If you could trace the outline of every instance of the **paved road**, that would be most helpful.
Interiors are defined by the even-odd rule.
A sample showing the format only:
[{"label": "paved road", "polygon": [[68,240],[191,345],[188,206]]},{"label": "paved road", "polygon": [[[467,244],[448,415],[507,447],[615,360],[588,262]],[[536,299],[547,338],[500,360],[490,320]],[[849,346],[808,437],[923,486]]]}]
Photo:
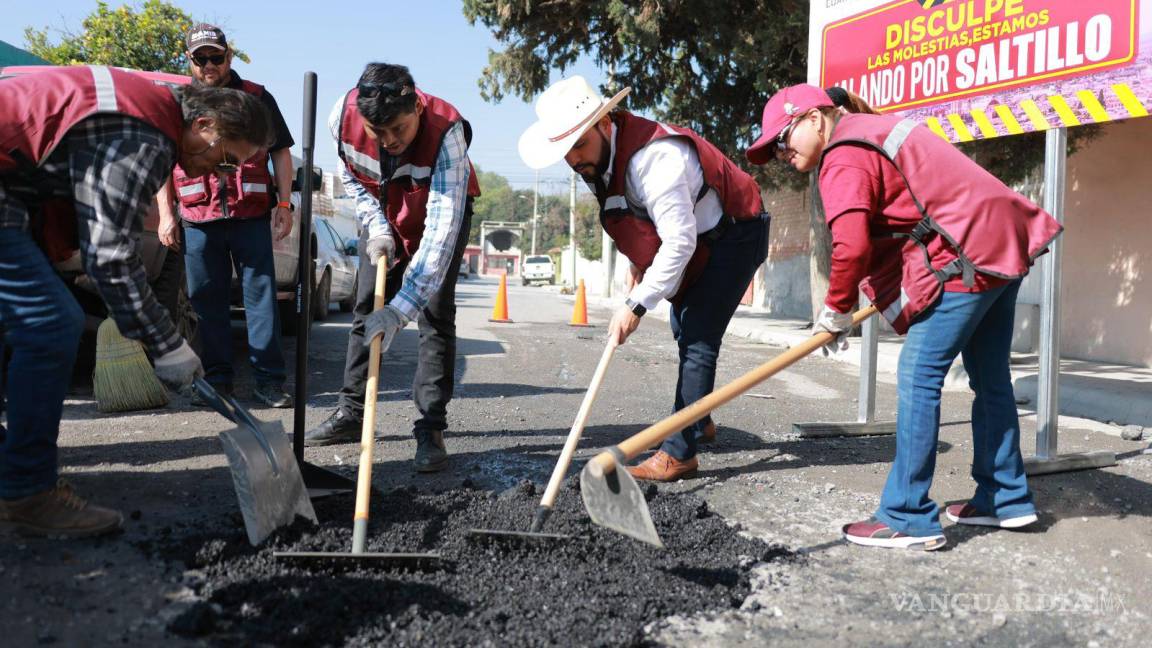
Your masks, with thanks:
[{"label": "paved road", "polygon": [[[675,645],[866,644],[1117,645],[1137,645],[1152,626],[1152,457],[1129,454],[1139,446],[1088,431],[1064,430],[1062,450],[1115,449],[1124,460],[1116,468],[1033,479],[1043,520],[1036,532],[1014,533],[947,528],[951,550],[926,554],[856,548],[839,541],[839,525],[868,516],[876,504],[893,450],[892,438],[800,440],[792,432],[792,422],[851,420],[855,413],[856,378],[850,366],[810,357],[716,413],[720,441],[702,455],[700,476],[670,487],[706,496],[712,509],[750,533],[804,552],[803,561],[758,567],[756,590],[742,609],[716,617],[675,619],[650,629],[655,639]],[[125,416],[102,416],[82,392],[68,401],[61,440],[63,470],[87,495],[132,514],[125,534],[117,539],[73,543],[0,540],[0,598],[7,611],[2,624],[18,645],[54,641],[64,645],[174,641],[162,631],[182,595],[182,565],[155,549],[199,527],[240,522],[229,477],[215,434],[226,426],[216,415],[178,401],[165,410]],[[458,387],[450,412],[451,470],[432,476],[414,474],[408,466],[412,455],[410,386],[418,334],[411,327],[402,333],[383,363],[375,484],[380,487],[411,484],[423,489],[456,488],[466,479],[482,488],[503,489],[523,479],[545,482],[603,348],[608,311],[591,311],[592,329],[569,328],[571,304],[549,288],[509,287],[512,324],[488,323],[496,284],[474,278],[460,283]],[[677,351],[664,322],[647,317],[635,337],[617,353],[589,422],[576,462],[670,412]],[[944,503],[970,495],[970,397],[949,392],[945,400],[935,498]],[[314,329],[310,353],[308,424],[318,424],[336,403],[350,316],[335,313]],[[718,381],[724,383],[776,354],[780,350],[731,338],[724,347]],[[307,450],[307,460],[353,476],[359,447],[346,445]],[[894,388],[880,381],[877,417],[890,420],[894,413]],[[258,417],[292,424],[292,412],[253,407]],[[243,370],[238,386],[241,397],[250,389]],[[237,338],[237,362],[243,364],[242,335]]]}]

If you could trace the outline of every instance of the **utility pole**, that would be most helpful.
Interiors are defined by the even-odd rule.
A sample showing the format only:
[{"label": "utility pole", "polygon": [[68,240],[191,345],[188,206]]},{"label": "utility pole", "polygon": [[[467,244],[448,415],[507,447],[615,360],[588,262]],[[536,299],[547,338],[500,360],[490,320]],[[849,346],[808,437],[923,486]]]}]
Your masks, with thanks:
[{"label": "utility pole", "polygon": [[572,263],[571,277],[573,290],[575,290],[577,283],[577,272],[576,268],[577,262],[576,229],[576,173],[572,170],[570,180],[570,247]]},{"label": "utility pole", "polygon": [[538,215],[539,181],[539,170],[536,170],[535,174],[534,193],[534,197],[532,226],[531,255],[536,255],[537,251],[537,237]]}]

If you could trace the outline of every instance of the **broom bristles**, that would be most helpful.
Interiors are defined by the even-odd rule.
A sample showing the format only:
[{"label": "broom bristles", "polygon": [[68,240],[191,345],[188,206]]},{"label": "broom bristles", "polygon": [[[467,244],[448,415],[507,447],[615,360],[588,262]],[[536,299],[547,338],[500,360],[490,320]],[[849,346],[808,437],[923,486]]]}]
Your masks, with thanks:
[{"label": "broom bristles", "polygon": [[165,407],[169,401],[167,390],[157,378],[142,345],[137,341],[126,338],[120,332],[112,318],[107,318],[99,327],[97,332],[96,363],[93,373],[93,389],[99,412],[119,412]]}]

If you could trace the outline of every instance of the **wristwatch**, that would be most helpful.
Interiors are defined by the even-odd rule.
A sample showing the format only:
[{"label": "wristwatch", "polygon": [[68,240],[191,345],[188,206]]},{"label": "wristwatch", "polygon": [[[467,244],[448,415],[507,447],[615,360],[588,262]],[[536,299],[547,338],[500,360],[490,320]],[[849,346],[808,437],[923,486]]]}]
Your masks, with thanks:
[{"label": "wristwatch", "polygon": [[643,305],[626,297],[625,304],[632,312],[632,313],[638,317],[642,317],[646,314],[647,310]]}]

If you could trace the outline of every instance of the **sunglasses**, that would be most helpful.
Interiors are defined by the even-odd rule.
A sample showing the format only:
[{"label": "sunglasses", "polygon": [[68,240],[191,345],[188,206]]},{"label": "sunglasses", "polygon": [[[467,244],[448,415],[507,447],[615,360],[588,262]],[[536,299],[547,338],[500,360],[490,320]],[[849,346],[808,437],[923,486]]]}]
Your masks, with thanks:
[{"label": "sunglasses", "polygon": [[778,156],[782,155],[789,149],[788,138],[792,130],[798,122],[798,120],[794,120],[787,125],[780,133],[775,140]]},{"label": "sunglasses", "polygon": [[366,98],[375,98],[379,96],[383,96],[391,99],[406,96],[413,93],[413,88],[407,85],[395,83],[386,83],[378,84],[365,82],[357,85],[360,96]]},{"label": "sunglasses", "polygon": [[220,67],[227,59],[227,54],[214,54],[212,55],[195,55],[191,57],[192,60],[197,67],[203,67],[210,63]]}]

